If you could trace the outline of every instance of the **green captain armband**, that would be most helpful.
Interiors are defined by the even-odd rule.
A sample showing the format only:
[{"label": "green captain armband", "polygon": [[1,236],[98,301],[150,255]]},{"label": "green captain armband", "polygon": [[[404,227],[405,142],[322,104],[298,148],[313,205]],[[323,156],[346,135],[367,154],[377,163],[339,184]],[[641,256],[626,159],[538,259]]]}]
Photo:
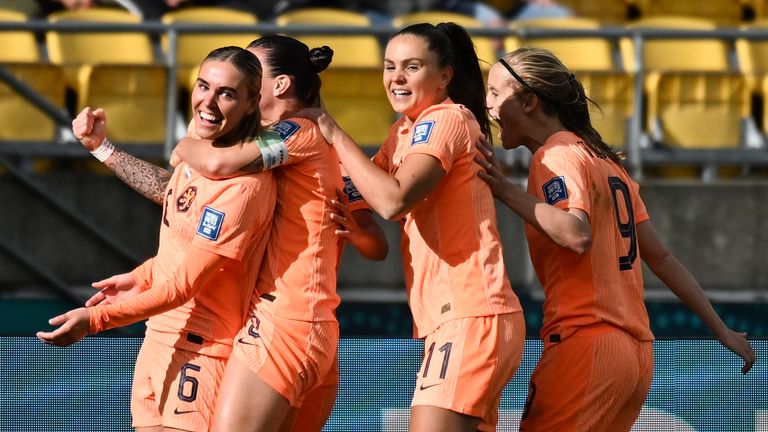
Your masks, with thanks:
[{"label": "green captain armband", "polygon": [[271,131],[265,131],[257,136],[256,141],[261,152],[263,164],[263,170],[268,170],[284,164],[288,161],[288,151],[285,143],[277,132]]}]

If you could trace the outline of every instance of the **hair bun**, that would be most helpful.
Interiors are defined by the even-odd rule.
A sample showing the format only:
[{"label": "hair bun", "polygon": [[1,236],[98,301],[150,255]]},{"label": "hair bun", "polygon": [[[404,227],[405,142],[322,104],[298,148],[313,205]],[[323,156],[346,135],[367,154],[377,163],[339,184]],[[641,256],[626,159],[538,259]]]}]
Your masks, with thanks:
[{"label": "hair bun", "polygon": [[323,46],[318,48],[313,48],[309,50],[309,58],[310,62],[313,66],[314,71],[317,73],[324,71],[328,66],[331,62],[333,55],[333,50],[327,46]]}]

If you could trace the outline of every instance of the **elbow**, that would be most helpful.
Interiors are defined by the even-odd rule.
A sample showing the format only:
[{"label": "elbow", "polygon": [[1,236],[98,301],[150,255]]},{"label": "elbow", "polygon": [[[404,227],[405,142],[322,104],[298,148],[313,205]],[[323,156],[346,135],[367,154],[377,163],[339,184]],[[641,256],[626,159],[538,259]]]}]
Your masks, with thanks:
[{"label": "elbow", "polygon": [[568,240],[563,246],[580,255],[585,253],[591,248],[592,239],[590,235],[578,235]]},{"label": "elbow", "polygon": [[376,211],[380,216],[386,220],[391,221],[397,221],[403,218],[410,210],[404,203],[400,202],[396,202],[389,205],[381,206]]}]

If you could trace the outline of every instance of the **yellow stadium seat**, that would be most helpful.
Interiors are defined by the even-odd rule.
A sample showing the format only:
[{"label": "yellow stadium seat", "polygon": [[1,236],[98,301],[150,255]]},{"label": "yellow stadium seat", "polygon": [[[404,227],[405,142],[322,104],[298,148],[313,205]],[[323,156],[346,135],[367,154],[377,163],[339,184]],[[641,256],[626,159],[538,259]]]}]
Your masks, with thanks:
[{"label": "yellow stadium seat", "polygon": [[122,65],[99,64],[86,66],[81,70],[84,86],[78,95],[78,103],[79,109],[85,106],[100,107],[105,108],[107,115],[107,125],[110,138],[116,142],[144,144],[162,143],[165,137],[167,98],[167,69],[153,65],[136,65],[129,67]]},{"label": "yellow stadium seat", "polygon": [[[50,60],[64,67],[67,82],[77,95],[77,111],[86,106],[106,108],[110,136],[115,142],[138,143],[162,143],[165,139],[167,100],[167,66],[155,62],[154,53],[149,35],[139,30],[121,32],[106,32],[86,31],[66,32],[46,31],[46,42]],[[124,24],[139,23],[141,18],[121,9],[93,7],[85,10],[66,10],[49,15],[49,22],[91,22]]]},{"label": "yellow stadium seat", "polygon": [[389,127],[395,119],[395,114],[386,96],[382,81],[382,73],[380,68],[333,68],[322,73],[321,97],[325,106],[346,132],[362,146],[378,147],[383,143]]},{"label": "yellow stadium seat", "polygon": [[[739,67],[741,71],[745,76],[752,91],[756,93],[761,93],[760,82],[763,76],[768,73],[768,40],[762,39],[737,38],[735,42],[735,45]],[[751,32],[764,32],[768,30],[768,19],[761,19],[742,27],[747,34]]]},{"label": "yellow stadium seat", "polygon": [[573,12],[574,16],[596,20],[603,24],[622,24],[628,21],[630,4],[634,4],[634,0],[558,0],[557,3],[568,8]]},{"label": "yellow stadium seat", "polygon": [[[730,69],[729,54],[729,48],[726,40],[714,36],[710,38],[646,39],[644,43],[643,61],[645,71],[726,71]],[[628,29],[666,29],[689,30],[713,30],[717,28],[717,24],[710,20],[686,17],[658,16],[660,17],[642,18],[626,25]],[[619,41],[626,70],[637,71],[637,66],[634,60],[634,46],[631,39],[624,38]]]},{"label": "yellow stadium seat", "polygon": [[578,78],[584,86],[587,96],[599,105],[599,110],[590,104],[590,117],[593,125],[605,142],[614,147],[624,147],[629,139],[628,128],[630,120],[634,114],[634,76],[623,72],[598,71],[592,72],[577,72]]},{"label": "yellow stadium seat", "polygon": [[741,1],[737,0],[636,0],[638,8],[642,17],[671,16],[679,16],[708,19],[714,21],[719,25],[730,26],[738,25],[742,21],[743,11],[743,5]]},{"label": "yellow stadium seat", "polygon": [[[571,70],[607,71],[621,69],[614,64],[614,52],[612,40],[606,37],[535,37],[531,36],[523,38],[515,35],[505,38],[505,48],[508,52],[523,46],[533,46],[547,49],[551,51]],[[544,18],[512,22],[511,27],[516,30],[531,29],[551,29],[592,30],[599,29],[601,25],[597,20],[581,18]]]},{"label": "yellow stadium seat", "polygon": [[[259,35],[253,33],[179,33],[177,40],[176,58],[177,68],[177,79],[180,86],[189,90],[187,79],[191,70],[196,69],[204,58],[213,50],[220,47],[231,45],[245,47]],[[201,7],[186,7],[173,10],[163,15],[161,21],[166,24],[183,23],[212,24],[223,25],[227,24],[246,25],[254,25],[259,21],[254,14],[244,11],[219,7]],[[164,34],[162,38],[163,53],[168,54],[168,37]]]},{"label": "yellow stadium seat", "polygon": [[[43,141],[52,141],[56,138],[57,128],[55,121],[11,88],[4,82],[0,80],[0,117],[10,120],[0,130],[0,140]],[[63,108],[65,96],[65,89],[62,69],[54,65],[39,63],[4,63],[2,66],[18,79],[23,82],[54,105]]]},{"label": "yellow stadium seat", "polygon": [[[0,62],[36,62],[40,61],[40,53],[33,31],[4,31],[0,32],[0,44],[3,48],[0,52]],[[24,13],[11,10],[0,9],[0,22],[22,22],[27,21],[28,17]]]},{"label": "yellow stadium seat", "polygon": [[[113,32],[67,32],[47,31],[46,36],[46,43],[50,62],[64,66],[68,84],[76,90],[82,84],[77,82],[78,68],[83,65],[99,63],[122,64],[149,64],[154,63],[154,54],[150,38],[147,33],[139,31]],[[91,22],[124,24],[139,23],[141,18],[121,9],[93,7],[88,9],[76,10],[65,10],[52,13],[48,16],[48,21],[53,23],[60,22]]]},{"label": "yellow stadium seat", "polygon": [[696,72],[682,72],[671,74],[662,74],[649,94],[648,103],[648,116],[663,137],[663,143],[669,147],[692,148],[738,148],[741,144],[743,136],[742,129],[751,112],[749,91],[743,76],[736,74]]},{"label": "yellow stadium seat", "polygon": [[[442,11],[421,11],[401,15],[393,18],[392,23],[394,27],[399,28],[418,23],[429,23],[435,25],[442,22],[452,22],[462,26],[468,30],[475,28],[483,28],[484,24],[480,21],[470,16],[457,13]],[[498,59],[498,55],[497,51],[494,47],[494,39],[490,37],[480,36],[471,36],[473,41],[480,64],[483,70],[488,70]]]},{"label": "yellow stadium seat", "polygon": [[[382,63],[381,47],[376,37],[371,35],[341,35],[325,34],[321,35],[301,34],[292,35],[286,32],[307,45],[310,49],[326,45],[334,50],[333,60],[330,67],[381,67]],[[370,20],[365,14],[330,8],[303,8],[283,13],[275,18],[275,23],[280,26],[297,25],[326,25],[330,27],[350,26],[366,28],[370,26]]]}]

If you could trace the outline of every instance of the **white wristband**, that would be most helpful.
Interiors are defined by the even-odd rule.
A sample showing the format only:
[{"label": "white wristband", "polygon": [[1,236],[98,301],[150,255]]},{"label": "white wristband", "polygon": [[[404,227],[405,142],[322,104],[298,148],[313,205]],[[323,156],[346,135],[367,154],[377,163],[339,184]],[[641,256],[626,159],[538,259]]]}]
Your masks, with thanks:
[{"label": "white wristband", "polygon": [[104,139],[98,148],[90,152],[93,156],[103,163],[111,156],[114,151],[115,147],[106,137]]},{"label": "white wristband", "polygon": [[264,171],[277,167],[286,163],[288,159],[288,151],[285,143],[280,136],[280,135],[272,131],[267,131],[266,133],[262,133],[256,140],[261,152]]}]

